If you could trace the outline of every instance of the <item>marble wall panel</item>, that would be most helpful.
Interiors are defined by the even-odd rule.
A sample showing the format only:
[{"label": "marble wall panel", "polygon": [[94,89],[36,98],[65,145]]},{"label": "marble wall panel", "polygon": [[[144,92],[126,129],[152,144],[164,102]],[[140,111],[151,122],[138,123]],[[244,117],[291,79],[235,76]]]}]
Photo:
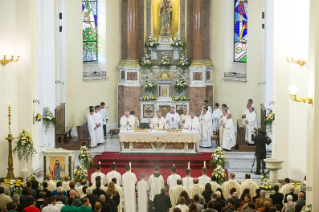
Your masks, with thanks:
[{"label": "marble wall panel", "polygon": [[139,60],[143,57],[144,49],[144,0],[137,0],[137,59]]},{"label": "marble wall panel", "polygon": [[140,101],[139,99],[141,95],[141,88],[139,87],[124,86],[124,109],[122,113],[119,113],[119,117],[123,115],[125,111],[135,111],[135,115],[140,119],[140,115],[141,111],[140,106]]},{"label": "marble wall panel", "polygon": [[211,85],[207,86],[206,87],[206,99],[207,99],[209,104],[212,108],[213,110],[214,108],[214,87]]},{"label": "marble wall panel", "polygon": [[128,0],[122,0],[121,3],[121,35],[122,35],[121,40],[122,44],[121,47],[121,59],[127,59],[128,52],[127,51],[127,14]]},{"label": "marble wall panel", "polygon": [[187,3],[187,55],[189,60],[192,60],[193,56],[193,2],[192,0],[188,0]]},{"label": "marble wall panel", "polygon": [[202,56],[204,60],[206,59],[210,59],[210,8],[211,0],[203,0],[203,32],[202,37],[203,35],[202,44]]},{"label": "marble wall panel", "polygon": [[190,104],[190,111],[194,111],[197,117],[198,116],[199,116],[201,112],[201,109],[205,100],[206,100],[206,87],[191,87],[189,88]]},{"label": "marble wall panel", "polygon": [[118,85],[118,123],[120,123],[120,118],[124,113],[124,86],[122,85]]},{"label": "marble wall panel", "polygon": [[127,80],[137,80],[137,73],[135,72],[127,72]]},{"label": "marble wall panel", "polygon": [[193,80],[202,80],[203,78],[203,77],[202,73],[198,72],[194,72],[193,75]]}]

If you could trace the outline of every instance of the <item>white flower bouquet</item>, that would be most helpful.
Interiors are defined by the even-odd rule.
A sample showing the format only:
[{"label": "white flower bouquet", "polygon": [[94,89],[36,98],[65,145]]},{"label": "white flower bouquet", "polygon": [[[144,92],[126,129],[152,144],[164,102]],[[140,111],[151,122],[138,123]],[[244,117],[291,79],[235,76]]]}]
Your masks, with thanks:
[{"label": "white flower bouquet", "polygon": [[185,43],[183,42],[182,41],[180,37],[178,36],[177,36],[174,41],[171,45],[172,47],[177,48],[184,48],[185,47]]},{"label": "white flower bouquet", "polygon": [[159,44],[154,38],[151,34],[149,37],[148,35],[148,39],[146,43],[145,42],[145,47],[151,50],[152,51],[156,51],[156,50],[159,45]]},{"label": "white flower bouquet", "polygon": [[187,96],[180,96],[176,95],[172,97],[172,100],[177,101],[188,101],[191,99]]},{"label": "white flower bouquet", "polygon": [[312,206],[310,203],[309,205],[305,205],[302,209],[301,211],[304,212],[312,212]]},{"label": "white flower bouquet", "polygon": [[211,158],[212,158],[210,162],[210,165],[212,169],[215,169],[215,167],[220,166],[224,167],[226,161],[224,152],[223,151],[221,147],[219,147],[221,146],[217,147],[215,151],[212,154]]},{"label": "white flower bouquet", "polygon": [[4,185],[5,184],[8,188],[9,186],[9,188],[13,194],[16,194],[21,195],[22,190],[24,186],[24,184],[21,179],[5,179]]},{"label": "white flower bouquet", "polygon": [[272,125],[275,120],[275,115],[272,110],[270,110],[267,116],[264,120],[264,123],[267,128],[267,129],[271,130],[272,129]]},{"label": "white flower bouquet", "polygon": [[224,169],[223,166],[217,165],[217,166],[214,170],[212,174],[212,175],[216,177],[217,183],[221,184],[226,181],[226,174]]},{"label": "white flower bouquet", "polygon": [[147,69],[151,69],[153,65],[151,60],[151,56],[146,53],[148,52],[144,52],[144,55],[140,62],[140,66],[143,68]]},{"label": "white flower bouquet", "polygon": [[17,141],[15,142],[16,144],[15,148],[13,150],[13,154],[15,154],[21,162],[22,158],[25,161],[27,161],[35,155],[36,151],[33,145],[33,140],[31,136],[28,131],[24,130],[18,135]]},{"label": "white flower bouquet", "polygon": [[186,84],[186,80],[184,76],[179,76],[181,77],[177,80],[176,81],[174,87],[174,88],[176,91],[176,92],[180,94],[185,91],[188,87],[187,82]]},{"label": "white flower bouquet", "polygon": [[51,125],[54,127],[56,126],[56,118],[53,114],[49,108],[50,107],[46,107],[43,109],[43,113],[42,120],[44,121],[45,125],[45,132],[46,134]]},{"label": "white flower bouquet", "polygon": [[273,191],[273,187],[272,183],[268,181],[269,182],[260,182],[260,184],[258,184],[258,188],[261,190],[268,191]]},{"label": "white flower bouquet", "polygon": [[94,163],[93,158],[89,150],[86,146],[81,146],[80,151],[79,149],[79,154],[78,158],[80,162],[83,166],[88,168],[92,165],[93,167]]},{"label": "white flower bouquet", "polygon": [[82,179],[86,179],[87,181],[88,177],[87,167],[86,169],[86,167],[82,165],[78,165],[75,170],[74,175],[74,180],[77,182],[81,182]]},{"label": "white flower bouquet", "polygon": [[182,54],[179,61],[177,65],[177,67],[183,70],[185,70],[189,68],[190,64],[190,63],[185,53],[183,54]]},{"label": "white flower bouquet", "polygon": [[167,55],[166,56],[164,52],[163,55],[163,56],[161,60],[160,62],[159,60],[159,66],[163,68],[169,68],[171,65],[170,61]]},{"label": "white flower bouquet", "polygon": [[146,96],[142,96],[141,98],[140,96],[140,101],[146,102],[149,101],[154,101],[158,99],[156,96],[152,96],[150,97]]},{"label": "white flower bouquet", "polygon": [[145,85],[144,87],[146,92],[150,92],[150,93],[154,94],[154,93],[156,89],[156,85],[152,82],[154,81],[150,80],[148,76],[146,78]]}]

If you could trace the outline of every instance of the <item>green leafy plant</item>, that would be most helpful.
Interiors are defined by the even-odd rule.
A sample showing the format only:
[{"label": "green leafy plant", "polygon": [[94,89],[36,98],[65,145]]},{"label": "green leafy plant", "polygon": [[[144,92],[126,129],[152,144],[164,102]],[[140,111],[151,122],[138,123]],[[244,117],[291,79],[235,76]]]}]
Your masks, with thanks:
[{"label": "green leafy plant", "polygon": [[33,140],[31,136],[28,131],[24,130],[23,130],[19,135],[16,142],[15,143],[16,145],[14,149],[13,150],[13,154],[17,156],[20,161],[23,159],[25,161],[27,161],[33,157],[36,153],[36,151],[33,145]]}]

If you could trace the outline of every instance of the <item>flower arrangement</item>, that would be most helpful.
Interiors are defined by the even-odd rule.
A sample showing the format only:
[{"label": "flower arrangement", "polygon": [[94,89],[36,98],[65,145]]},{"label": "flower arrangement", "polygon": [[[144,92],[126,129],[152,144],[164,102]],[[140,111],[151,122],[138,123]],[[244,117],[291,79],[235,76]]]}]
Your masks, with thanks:
[{"label": "flower arrangement", "polygon": [[179,36],[177,36],[174,41],[171,45],[173,48],[184,48],[185,46],[185,42],[184,44]]},{"label": "flower arrangement", "polygon": [[221,147],[219,147],[221,146],[217,147],[215,151],[212,154],[211,158],[212,158],[210,162],[210,167],[213,169],[218,166],[220,166],[224,167],[225,161],[226,163],[225,155]]},{"label": "flower arrangement", "polygon": [[78,165],[75,170],[74,179],[76,182],[80,182],[82,179],[86,179],[87,181],[88,177],[87,174],[88,176],[87,168],[82,165]]},{"label": "flower arrangement", "polygon": [[38,122],[40,122],[42,119],[42,115],[39,113],[37,113],[35,117],[35,121]]},{"label": "flower arrangement", "polygon": [[9,186],[9,188],[13,194],[16,194],[21,195],[22,190],[24,186],[24,184],[21,179],[5,179],[4,185],[5,184],[8,188]]},{"label": "flower arrangement", "polygon": [[267,129],[271,130],[272,129],[272,125],[275,120],[275,115],[272,110],[270,110],[267,116],[264,120],[264,123]]},{"label": "flower arrangement", "polygon": [[29,159],[33,157],[36,152],[36,151],[33,145],[33,140],[30,135],[28,131],[24,130],[19,134],[17,141],[15,142],[16,144],[15,148],[13,149],[13,153],[17,156],[20,161],[23,159],[24,161],[28,161]]},{"label": "flower arrangement", "polygon": [[214,170],[212,174],[212,175],[216,177],[216,179],[217,183],[221,184],[226,181],[226,176],[225,171],[223,167],[224,166],[218,165],[217,166]]},{"label": "flower arrangement", "polygon": [[141,98],[140,96],[140,101],[146,102],[149,101],[154,101],[159,99],[155,96],[147,97],[149,96],[142,96]]},{"label": "flower arrangement", "polygon": [[273,191],[273,187],[271,183],[272,182],[260,182],[262,183],[258,184],[258,186],[260,190],[269,191]]},{"label": "flower arrangement", "polygon": [[180,94],[185,91],[188,87],[188,85],[186,83],[185,77],[183,76],[179,76],[181,77],[177,80],[176,81],[174,87],[174,88],[176,91],[176,92]]},{"label": "flower arrangement", "polygon": [[45,123],[45,133],[47,133],[47,132],[50,127],[51,124],[54,128],[56,124],[56,118],[53,114],[49,108],[50,107],[45,107],[43,110],[43,115],[42,119]]},{"label": "flower arrangement", "polygon": [[312,205],[310,204],[311,205],[306,205],[302,208],[301,212],[312,212]]},{"label": "flower arrangement", "polygon": [[154,38],[151,34],[149,37],[148,35],[148,39],[146,43],[145,42],[145,47],[148,48],[153,51],[157,51],[156,50],[159,45],[159,44]]},{"label": "flower arrangement", "polygon": [[161,60],[160,62],[159,60],[159,66],[163,68],[166,68],[164,67],[169,68],[171,66],[170,59],[169,61],[167,54],[166,56],[164,52],[163,54],[163,56]]},{"label": "flower arrangement", "polygon": [[88,168],[89,167],[91,166],[89,165],[94,165],[93,157],[92,157],[90,152],[88,148],[85,146],[81,146],[80,150],[79,151],[79,155],[78,157],[80,162],[83,166]]},{"label": "flower arrangement", "polygon": [[264,171],[261,178],[261,182],[266,182],[270,181],[270,179],[269,172]]},{"label": "flower arrangement", "polygon": [[186,55],[187,54],[182,54],[179,61],[177,65],[177,67],[183,70],[185,70],[189,68],[190,64],[190,63]]},{"label": "flower arrangement", "polygon": [[156,85],[152,82],[154,81],[150,80],[148,76],[146,78],[145,85],[144,87],[146,92],[150,92],[150,93],[154,94],[154,93],[156,89]]},{"label": "flower arrangement", "polygon": [[177,101],[188,101],[191,99],[187,96],[180,96],[176,95],[172,97],[172,100]]},{"label": "flower arrangement", "polygon": [[148,52],[144,52],[144,55],[140,62],[140,65],[142,68],[151,69],[153,65],[151,61],[151,56],[146,53]]}]

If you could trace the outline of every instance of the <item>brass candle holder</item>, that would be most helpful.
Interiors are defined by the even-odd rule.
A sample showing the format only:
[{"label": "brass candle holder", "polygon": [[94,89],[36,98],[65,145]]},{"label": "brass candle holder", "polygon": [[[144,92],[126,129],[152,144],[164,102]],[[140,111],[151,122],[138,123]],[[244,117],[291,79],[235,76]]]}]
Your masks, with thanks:
[{"label": "brass candle holder", "polygon": [[5,139],[8,140],[9,146],[8,164],[7,180],[8,179],[15,179],[13,169],[13,163],[12,148],[12,141],[16,138],[12,137],[12,134],[8,134],[8,137]]}]

